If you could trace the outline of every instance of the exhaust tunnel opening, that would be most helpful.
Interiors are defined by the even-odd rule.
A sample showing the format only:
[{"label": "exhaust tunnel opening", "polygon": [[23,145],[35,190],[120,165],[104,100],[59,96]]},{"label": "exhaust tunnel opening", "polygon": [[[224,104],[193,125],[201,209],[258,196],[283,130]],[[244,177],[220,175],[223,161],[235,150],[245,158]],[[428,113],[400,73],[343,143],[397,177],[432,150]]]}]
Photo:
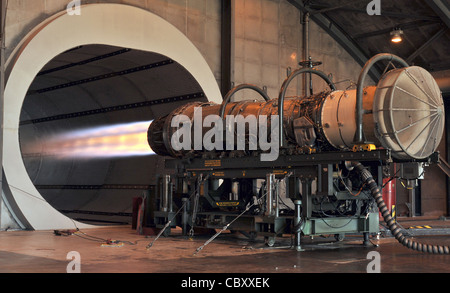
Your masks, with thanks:
[{"label": "exhaust tunnel opening", "polygon": [[22,158],[29,178],[42,196],[51,206],[63,214],[79,222],[97,225],[131,223],[133,197],[140,197],[155,181],[156,175],[162,171],[164,165],[161,157],[154,155],[146,142],[147,129],[152,120],[169,113],[186,102],[207,100],[197,80],[181,65],[166,56],[156,53],[107,45],[92,44],[75,47],[55,57],[37,74],[27,92],[20,115],[19,137]]}]

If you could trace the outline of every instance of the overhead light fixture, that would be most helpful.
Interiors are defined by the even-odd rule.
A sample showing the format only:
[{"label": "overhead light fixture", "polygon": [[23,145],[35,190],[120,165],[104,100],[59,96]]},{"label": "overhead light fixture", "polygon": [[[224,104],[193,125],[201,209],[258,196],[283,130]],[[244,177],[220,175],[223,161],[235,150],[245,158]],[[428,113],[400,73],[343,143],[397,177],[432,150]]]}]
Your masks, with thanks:
[{"label": "overhead light fixture", "polygon": [[399,43],[403,41],[403,31],[400,29],[395,29],[390,33],[391,37],[391,42],[395,43]]}]

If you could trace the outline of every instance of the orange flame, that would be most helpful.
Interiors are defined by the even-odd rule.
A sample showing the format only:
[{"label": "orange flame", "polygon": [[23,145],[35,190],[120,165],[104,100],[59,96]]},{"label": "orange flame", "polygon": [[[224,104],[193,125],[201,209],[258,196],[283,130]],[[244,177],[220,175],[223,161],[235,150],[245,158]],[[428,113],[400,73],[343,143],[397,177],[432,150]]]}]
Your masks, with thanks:
[{"label": "orange flame", "polygon": [[147,130],[152,121],[138,122],[115,125],[83,130],[69,132],[62,135],[57,135],[46,142],[46,152],[65,158],[71,157],[84,158],[126,157],[135,156],[146,156],[154,154],[147,141]]}]

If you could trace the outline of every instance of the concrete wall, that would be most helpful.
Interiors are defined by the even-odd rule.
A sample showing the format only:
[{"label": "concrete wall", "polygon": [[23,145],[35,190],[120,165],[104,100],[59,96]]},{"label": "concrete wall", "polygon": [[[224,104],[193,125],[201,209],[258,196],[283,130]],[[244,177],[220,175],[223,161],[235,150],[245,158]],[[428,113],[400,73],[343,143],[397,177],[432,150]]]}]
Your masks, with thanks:
[{"label": "concrete wall", "polygon": [[[421,216],[439,218],[437,217],[449,215],[446,207],[447,205],[447,187],[446,185],[447,177],[443,171],[436,165],[430,165],[425,168],[424,179],[419,181],[420,187],[415,190],[420,193],[420,202],[416,202],[416,211],[419,213],[415,216]],[[396,197],[397,199],[396,208],[398,216],[411,216],[410,210],[408,207],[407,203],[410,203],[409,190],[401,184],[400,180],[396,180]],[[444,134],[437,150],[443,159],[446,159],[448,150],[446,147],[446,134],[444,130]],[[406,184],[406,180],[403,180],[403,184]]]},{"label": "concrete wall", "polygon": [[[165,19],[176,27],[187,36],[200,51],[210,66],[218,82],[220,82],[220,49],[221,39],[220,30],[221,26],[220,5],[220,0],[108,0],[86,1],[82,0],[81,3],[117,3],[135,6],[150,11],[159,16]],[[65,10],[70,1],[68,0],[15,0],[9,1],[8,6],[6,24],[6,35],[7,57],[12,51],[24,36],[37,25],[54,14]]]},{"label": "concrete wall", "polygon": [[[301,22],[300,12],[285,0],[235,0],[234,21],[234,76],[233,80],[236,85],[242,83],[250,83],[262,87],[266,87],[270,97],[277,98],[282,82],[286,79],[288,67],[294,70],[299,68],[298,62],[303,61],[303,28]],[[346,81],[337,84],[339,89],[346,89],[350,84],[350,80],[356,83],[361,68],[345,50],[315,23],[310,21],[310,55],[314,61],[320,61],[324,64],[316,68],[320,70],[333,75],[333,82]],[[288,95],[302,95],[302,78],[300,77],[289,86]],[[313,77],[315,93],[327,88],[326,84],[317,77]],[[236,94],[236,100],[259,96],[250,92],[243,94]]]},{"label": "concrete wall", "polygon": [[[276,97],[283,82],[287,75],[287,68],[295,70],[302,59],[302,28],[299,11],[285,0],[234,0],[234,30],[235,36],[233,41],[234,57],[232,61],[233,72],[232,79],[233,84],[250,83],[263,87],[267,86],[270,97]],[[221,25],[220,0],[98,0],[94,1],[81,1],[81,3],[118,3],[136,6],[148,10],[165,19],[176,27],[188,37],[204,56],[219,84],[221,77]],[[6,36],[7,56],[9,56],[21,39],[37,25],[52,15],[66,9],[69,0],[9,0],[6,23]],[[361,68],[346,51],[314,23],[310,23],[310,54],[314,60],[324,62],[318,69],[333,74],[333,80],[336,82],[348,79],[356,81]],[[297,82],[292,84],[288,93],[293,95],[302,93],[301,77]],[[318,79],[313,78],[318,92],[327,86]],[[237,99],[249,98],[248,93],[236,95]],[[349,82],[338,83],[339,88],[347,88]]]},{"label": "concrete wall", "polygon": [[[295,70],[299,67],[298,62],[303,60],[303,34],[299,11],[285,0],[234,0],[233,16],[234,20],[233,57],[231,61],[233,70],[232,75],[232,82],[236,85],[243,83],[251,83],[261,87],[267,87],[269,96],[273,98],[277,97],[281,86],[287,75],[287,69]],[[220,0],[98,0],[94,1],[82,1],[82,3],[119,3],[136,6],[155,13],[171,23],[187,36],[200,51],[209,65],[218,83],[221,83],[221,23]],[[319,27],[311,21],[310,26],[310,54],[313,60],[324,62],[317,68],[332,76],[339,89],[344,89],[350,86],[352,82],[356,82],[361,68],[344,49]],[[69,0],[9,0],[6,23],[6,51],[8,57],[21,40],[37,25],[54,14],[65,10]],[[439,199],[435,201],[435,192],[427,191],[431,185],[424,181],[422,196],[428,200],[423,203],[424,213],[441,214],[446,212],[443,204],[445,179],[435,186],[440,186]],[[302,83],[300,78],[293,83],[288,91],[288,95],[300,95],[302,91]],[[234,96],[236,100],[260,97],[252,92],[244,92]],[[316,77],[314,83],[316,92],[323,90],[327,86]],[[435,202],[444,208],[444,212],[436,206]]]}]

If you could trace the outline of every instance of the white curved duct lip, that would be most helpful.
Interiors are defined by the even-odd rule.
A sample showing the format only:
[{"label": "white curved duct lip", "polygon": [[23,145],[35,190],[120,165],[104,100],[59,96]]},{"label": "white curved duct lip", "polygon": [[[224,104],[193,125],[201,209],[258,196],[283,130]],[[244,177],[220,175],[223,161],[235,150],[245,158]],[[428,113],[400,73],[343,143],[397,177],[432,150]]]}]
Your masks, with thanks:
[{"label": "white curved duct lip", "polygon": [[[219,88],[210,68],[198,50],[183,33],[163,19],[143,9],[121,4],[89,4],[81,6],[82,15],[71,16],[65,13],[60,13],[43,22],[37,29],[28,35],[28,39],[21,42],[22,47],[10,56],[15,60],[7,60],[12,67],[5,89],[4,126],[4,156],[3,168],[14,199],[21,212],[33,229],[38,230],[65,229],[74,228],[74,221],[60,213],[44,200],[28,176],[21,154],[19,140],[19,126],[21,109],[28,89],[36,76],[45,65],[56,56],[68,50],[81,45],[100,44],[134,49],[158,53],[172,59],[188,70],[198,83],[209,100],[220,104],[222,100]],[[76,222],[78,228],[86,228],[92,226]]]}]

